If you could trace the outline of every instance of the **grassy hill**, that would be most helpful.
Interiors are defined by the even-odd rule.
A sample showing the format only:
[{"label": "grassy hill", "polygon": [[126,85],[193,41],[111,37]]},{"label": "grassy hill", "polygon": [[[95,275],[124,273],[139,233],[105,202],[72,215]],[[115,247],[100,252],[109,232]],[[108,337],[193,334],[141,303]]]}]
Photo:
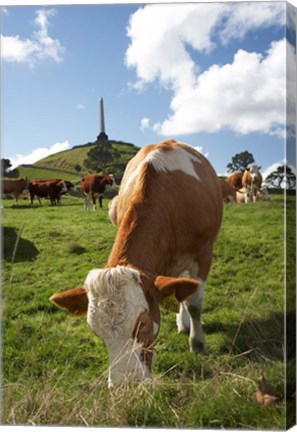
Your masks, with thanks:
[{"label": "grassy hill", "polygon": [[[58,177],[62,177],[66,180],[78,180],[82,174],[88,174],[89,172],[84,166],[84,162],[90,149],[96,145],[96,142],[73,147],[72,149],[57,153],[40,160],[34,164],[30,165],[22,165],[18,167],[20,177],[26,176],[31,179],[38,177],[47,178]],[[116,141],[111,141],[113,150],[117,151],[117,156],[107,167],[107,173],[114,174],[118,180],[122,177],[127,162],[138,152],[139,148],[133,144]],[[76,173],[75,166],[79,164],[82,168],[80,173]]]}]

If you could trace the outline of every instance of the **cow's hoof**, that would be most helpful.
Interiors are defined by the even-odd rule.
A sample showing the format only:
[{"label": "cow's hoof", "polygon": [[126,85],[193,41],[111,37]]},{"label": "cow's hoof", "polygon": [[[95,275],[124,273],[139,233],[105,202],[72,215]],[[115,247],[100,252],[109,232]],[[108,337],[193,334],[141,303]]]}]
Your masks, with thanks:
[{"label": "cow's hoof", "polygon": [[190,339],[190,352],[193,352],[197,354],[205,354],[206,352],[206,345],[202,341],[195,339]]}]

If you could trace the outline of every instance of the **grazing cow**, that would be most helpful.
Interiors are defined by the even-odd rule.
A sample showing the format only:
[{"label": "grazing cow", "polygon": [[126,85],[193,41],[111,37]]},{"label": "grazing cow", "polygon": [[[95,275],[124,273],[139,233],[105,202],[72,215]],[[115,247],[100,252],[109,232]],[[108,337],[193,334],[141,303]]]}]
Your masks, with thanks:
[{"label": "grazing cow", "polygon": [[[59,204],[61,204],[61,195],[63,195],[71,191],[72,190],[76,190],[76,185],[73,183],[69,181],[62,179],[52,178],[54,179],[49,179],[35,178],[32,182],[45,183],[53,182],[58,183],[64,181],[65,185],[66,185],[66,189],[63,189],[60,194],[56,197],[58,205]],[[41,203],[40,199],[37,197],[39,201],[39,203]]]},{"label": "grazing cow", "polygon": [[26,177],[22,178],[16,179],[3,179],[2,182],[2,193],[4,194],[13,195],[15,200],[15,203],[18,207],[18,199],[25,189],[27,189],[29,185],[29,179]]},{"label": "grazing cow", "polygon": [[90,202],[90,198],[92,198],[93,204],[93,210],[96,210],[96,198],[98,197],[100,208],[102,209],[103,194],[107,185],[113,186],[115,182],[113,175],[109,176],[91,175],[87,175],[82,178],[81,183],[81,187],[82,195],[84,199],[84,209],[89,211]]},{"label": "grazing cow", "polygon": [[224,180],[220,179],[218,179],[220,187],[222,192],[223,198],[224,203],[235,203],[236,201],[236,191],[232,185],[228,183]]},{"label": "grazing cow", "polygon": [[241,188],[240,190],[236,191],[236,202],[239,203],[247,203],[252,201],[252,193],[250,189]]},{"label": "grazing cow", "polygon": [[[180,312],[177,316],[178,332],[189,332],[190,351],[202,353],[205,349],[205,340],[200,321],[205,283],[211,266],[214,243],[220,228],[223,208],[222,195],[215,171],[207,159],[190,146],[169,139],[156,145],[149,145],[141,149],[138,153],[127,165],[119,192],[116,213],[118,232],[106,268],[91,270],[86,279],[84,287],[76,288],[60,294],[55,294],[49,299],[60,307],[67,309],[74,315],[87,314],[87,321],[93,332],[101,338],[107,347],[110,362],[109,377],[109,386],[120,385],[127,379],[139,381],[150,376],[155,341],[160,325],[160,313],[159,306],[169,295],[174,295],[180,303]],[[189,272],[192,278],[180,277],[185,272]]]},{"label": "grazing cow", "polygon": [[262,176],[259,170],[262,168],[255,164],[254,164],[245,170],[242,180],[242,185],[246,190],[250,189],[252,193],[252,198],[255,203],[257,200],[257,192],[260,191],[262,183]]},{"label": "grazing cow", "polygon": [[40,205],[41,203],[40,198],[45,198],[49,197],[51,205],[55,205],[60,202],[60,197],[62,193],[68,192],[68,189],[66,185],[64,180],[58,181],[53,180],[45,181],[44,180],[40,181],[34,181],[30,182],[29,186],[30,200],[30,204],[33,205],[34,197],[37,196]]},{"label": "grazing cow", "polygon": [[235,172],[235,173],[229,176],[226,180],[226,182],[230,184],[231,186],[237,190],[241,189],[242,187],[242,182],[243,172]]}]

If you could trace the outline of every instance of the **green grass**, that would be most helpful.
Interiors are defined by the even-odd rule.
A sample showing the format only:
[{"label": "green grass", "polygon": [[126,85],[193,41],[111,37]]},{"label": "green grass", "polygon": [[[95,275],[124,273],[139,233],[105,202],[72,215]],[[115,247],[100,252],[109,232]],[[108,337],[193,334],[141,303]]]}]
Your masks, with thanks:
[{"label": "green grass", "polygon": [[[64,198],[62,207],[52,207],[46,202],[42,208],[36,205],[32,209],[23,201],[18,209],[11,200],[4,200],[3,221],[4,230],[3,261],[3,396],[2,423],[9,424],[174,427],[187,428],[234,428],[285,429],[285,421],[283,343],[284,300],[283,237],[283,197],[275,194],[270,201],[238,205],[225,206],[223,225],[216,244],[214,258],[205,293],[203,320],[208,352],[205,356],[189,353],[187,337],[176,333],[175,314],[163,312],[152,381],[110,392],[107,388],[108,355],[105,348],[99,339],[92,335],[84,318],[73,318],[53,306],[47,299],[55,292],[62,291],[82,284],[89,270],[105,265],[117,230],[108,220],[106,199],[103,211],[84,212],[82,200],[75,198]],[[274,405],[265,407],[257,405],[254,396],[261,371],[277,389],[278,400]],[[293,196],[288,204],[294,206]]]},{"label": "green grass", "polygon": [[49,179],[52,178],[61,178],[65,180],[70,181],[79,182],[81,178],[81,176],[77,175],[73,169],[73,174],[62,172],[57,169],[52,168],[54,169],[49,170],[45,169],[41,169],[37,166],[30,166],[30,167],[22,165],[18,167],[19,175],[19,177],[28,177],[31,181],[37,178]]}]

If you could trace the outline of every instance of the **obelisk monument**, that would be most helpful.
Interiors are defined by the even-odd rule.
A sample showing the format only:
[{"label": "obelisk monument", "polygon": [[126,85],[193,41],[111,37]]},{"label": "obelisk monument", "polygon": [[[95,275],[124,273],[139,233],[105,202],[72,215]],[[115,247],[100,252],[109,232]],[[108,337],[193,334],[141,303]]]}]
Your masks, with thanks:
[{"label": "obelisk monument", "polygon": [[100,129],[98,137],[97,135],[97,140],[100,141],[107,141],[108,139],[108,137],[105,132],[105,128],[104,111],[103,99],[104,98],[100,97],[99,102],[99,111]]}]

